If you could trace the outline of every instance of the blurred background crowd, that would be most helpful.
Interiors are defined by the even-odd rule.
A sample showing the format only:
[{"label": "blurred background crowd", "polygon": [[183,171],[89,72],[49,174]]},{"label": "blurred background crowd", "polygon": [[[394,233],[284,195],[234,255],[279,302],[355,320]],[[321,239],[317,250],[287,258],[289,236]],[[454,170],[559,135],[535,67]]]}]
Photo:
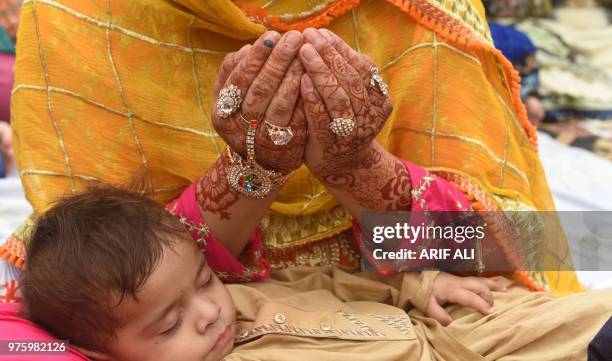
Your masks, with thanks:
[{"label": "blurred background crowd", "polygon": [[612,97],[612,34],[611,17],[612,1],[577,0],[560,1],[540,0],[490,0],[485,3],[495,44],[515,66],[522,76],[522,96],[532,122],[540,131],[550,135],[559,142],[588,150],[604,158],[612,159]]},{"label": "blurred background crowd", "polygon": [[12,147],[12,135],[10,129],[10,95],[13,82],[13,67],[15,60],[15,43],[16,35],[19,19],[19,12],[21,5],[21,0],[0,0],[0,151],[1,155],[0,160],[0,177],[4,177],[8,174],[15,171]]},{"label": "blurred background crowd", "polygon": [[529,119],[538,128],[541,157],[558,210],[612,210],[612,106],[612,0],[485,0],[485,6],[495,44],[514,65],[521,75],[522,88],[521,95],[527,108]]}]

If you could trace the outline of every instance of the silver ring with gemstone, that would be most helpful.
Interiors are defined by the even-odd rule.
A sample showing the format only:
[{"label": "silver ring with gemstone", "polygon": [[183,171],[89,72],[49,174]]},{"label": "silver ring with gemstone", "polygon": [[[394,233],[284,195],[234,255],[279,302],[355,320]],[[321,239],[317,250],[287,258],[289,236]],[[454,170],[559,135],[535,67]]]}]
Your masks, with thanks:
[{"label": "silver ring with gemstone", "polygon": [[268,134],[273,143],[278,146],[283,146],[288,144],[292,139],[294,135],[293,130],[290,126],[288,127],[283,127],[272,124],[265,120],[265,124],[267,128]]},{"label": "silver ring with gemstone", "polygon": [[[264,119],[264,124],[265,124],[270,138],[275,145],[280,146],[287,145],[291,141],[294,136],[293,130],[290,126],[286,127],[278,126],[271,123]],[[252,123],[244,117],[243,114],[240,114],[241,119],[248,124]]]},{"label": "silver ring with gemstone", "polygon": [[335,134],[339,136],[344,137],[349,136],[352,132],[355,125],[355,121],[350,118],[343,118],[334,118],[330,124],[330,130]]},{"label": "silver ring with gemstone", "polygon": [[217,111],[219,116],[224,119],[230,116],[236,112],[240,108],[242,101],[241,92],[239,88],[232,84],[228,85],[230,86],[224,88],[220,91],[219,96],[217,102]]},{"label": "silver ring with gemstone", "polygon": [[374,87],[378,87],[381,92],[384,96],[388,96],[388,86],[387,84],[382,77],[380,73],[379,69],[373,66],[370,70],[370,75],[371,73],[370,80],[369,89],[373,88]]}]

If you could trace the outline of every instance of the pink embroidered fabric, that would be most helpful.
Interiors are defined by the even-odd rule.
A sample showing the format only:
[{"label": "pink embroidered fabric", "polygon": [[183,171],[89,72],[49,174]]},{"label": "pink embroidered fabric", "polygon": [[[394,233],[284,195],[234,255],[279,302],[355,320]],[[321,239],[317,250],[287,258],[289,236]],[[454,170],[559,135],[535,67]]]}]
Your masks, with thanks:
[{"label": "pink embroidered fabric", "polygon": [[[201,249],[206,255],[210,266],[224,282],[240,282],[255,281],[265,279],[269,274],[270,268],[263,255],[260,229],[257,230],[238,259],[234,257],[213,237],[201,215],[196,199],[196,183],[193,183],[180,197],[167,205],[167,210],[176,216],[189,230]],[[412,205],[410,211],[414,212],[433,211],[462,211],[471,210],[470,203],[461,191],[453,185],[445,180],[437,177],[424,169],[408,161],[403,162],[410,175],[412,186]],[[358,224],[354,224],[353,228],[357,240],[361,240],[361,230]],[[382,267],[378,270],[383,274],[390,272]]]},{"label": "pink embroidered fabric", "polygon": [[[428,212],[448,212],[471,211],[472,207],[462,191],[452,184],[445,180],[408,161],[403,162],[410,175],[412,188],[411,193],[412,202],[410,211],[411,215],[410,224],[415,226],[421,223]],[[373,258],[371,246],[364,243],[361,226],[354,221],[353,228],[355,238],[362,249],[362,253],[373,267],[382,275],[390,275],[398,273],[398,269],[409,271],[411,267],[416,270],[435,266],[428,260],[419,260],[407,262],[380,261]],[[417,251],[421,245],[417,242],[413,244],[405,242],[398,249],[413,249]]]},{"label": "pink embroidered fabric", "polygon": [[445,180],[408,161],[404,161],[405,166],[409,172],[411,178],[412,188],[411,194],[412,196],[412,206],[411,211],[463,211],[472,210],[470,203],[461,190],[452,184]]},{"label": "pink embroidered fabric", "polygon": [[261,232],[258,228],[249,241],[245,249],[237,259],[229,253],[219,241],[214,238],[203,219],[196,200],[196,184],[195,182],[183,192],[181,196],[167,205],[166,209],[175,216],[185,225],[204,253],[211,268],[223,282],[243,282],[263,280],[269,276],[270,267],[262,255]]}]

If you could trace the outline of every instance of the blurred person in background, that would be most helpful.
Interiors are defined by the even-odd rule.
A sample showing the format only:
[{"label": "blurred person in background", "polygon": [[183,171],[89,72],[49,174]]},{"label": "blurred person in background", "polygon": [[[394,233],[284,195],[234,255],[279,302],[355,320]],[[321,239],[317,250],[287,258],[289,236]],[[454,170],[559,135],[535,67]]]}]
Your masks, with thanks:
[{"label": "blurred person in background", "polygon": [[14,155],[12,147],[12,131],[10,126],[7,122],[1,121],[0,122],[0,177],[4,177],[12,172],[13,168],[14,159]]},{"label": "blurred person in background", "polygon": [[536,127],[540,126],[545,116],[545,111],[538,92],[539,82],[538,70],[536,58],[536,47],[526,34],[518,30],[511,25],[504,25],[496,23],[491,23],[490,28],[495,45],[514,66],[521,76],[521,96],[526,108],[529,121]]},{"label": "blurred person in background", "polygon": [[10,99],[11,91],[14,79],[13,68],[15,61],[15,41],[22,1],[20,0],[0,0],[0,177],[4,177],[13,171],[14,157],[12,147],[12,132],[10,126]]}]

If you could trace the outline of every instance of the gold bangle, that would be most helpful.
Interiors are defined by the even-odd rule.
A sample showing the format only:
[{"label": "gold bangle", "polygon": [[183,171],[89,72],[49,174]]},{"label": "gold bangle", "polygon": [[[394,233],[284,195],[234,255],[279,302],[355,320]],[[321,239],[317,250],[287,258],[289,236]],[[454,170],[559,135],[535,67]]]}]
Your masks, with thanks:
[{"label": "gold bangle", "polygon": [[228,166],[226,170],[228,184],[237,192],[244,195],[256,198],[265,198],[270,192],[283,186],[292,174],[284,175],[275,171],[265,169],[252,160],[247,159],[246,161],[237,153],[233,151],[228,147],[226,152],[226,156],[228,161]]},{"label": "gold bangle", "polygon": [[228,147],[226,152],[229,165],[226,170],[228,183],[233,189],[239,193],[250,197],[259,198],[265,198],[273,189],[280,188],[288,179],[291,174],[283,175],[282,173],[265,169],[255,162],[255,135],[258,123],[257,120],[250,120],[246,139],[247,155],[247,159],[243,160],[241,156],[233,151]]}]

